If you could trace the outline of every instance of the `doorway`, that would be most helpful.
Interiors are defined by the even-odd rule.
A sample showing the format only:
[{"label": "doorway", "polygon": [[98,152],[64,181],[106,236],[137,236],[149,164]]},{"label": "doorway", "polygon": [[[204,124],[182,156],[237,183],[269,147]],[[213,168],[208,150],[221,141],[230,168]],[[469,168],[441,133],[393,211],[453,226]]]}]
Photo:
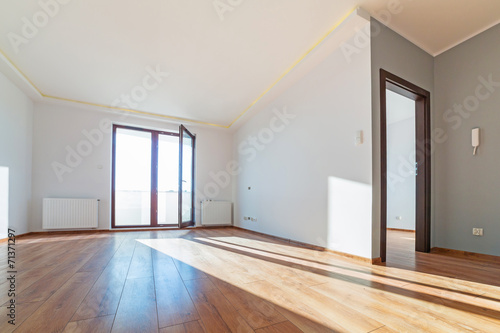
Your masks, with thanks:
[{"label": "doorway", "polygon": [[154,227],[186,227],[194,225],[194,178],[195,136],[181,125],[178,133],[146,129],[127,126],[113,125],[112,179],[112,228]]},{"label": "doorway", "polygon": [[[423,252],[430,251],[430,147],[430,93],[423,89],[399,77],[381,69],[380,74],[381,122],[381,247],[380,251],[382,262],[387,261],[388,231],[391,232],[391,241],[400,241],[396,246],[413,247],[414,251]],[[394,234],[397,232],[407,232],[407,234]]]}]

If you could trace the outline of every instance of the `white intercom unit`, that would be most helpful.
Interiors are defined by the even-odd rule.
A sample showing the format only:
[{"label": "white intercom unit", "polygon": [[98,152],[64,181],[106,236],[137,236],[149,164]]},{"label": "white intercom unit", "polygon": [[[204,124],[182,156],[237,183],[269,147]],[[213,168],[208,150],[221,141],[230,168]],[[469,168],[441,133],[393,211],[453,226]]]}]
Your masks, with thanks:
[{"label": "white intercom unit", "polygon": [[478,146],[479,148],[480,142],[480,130],[479,128],[475,128],[473,129],[472,130],[472,139],[473,155],[476,155],[477,151]]}]

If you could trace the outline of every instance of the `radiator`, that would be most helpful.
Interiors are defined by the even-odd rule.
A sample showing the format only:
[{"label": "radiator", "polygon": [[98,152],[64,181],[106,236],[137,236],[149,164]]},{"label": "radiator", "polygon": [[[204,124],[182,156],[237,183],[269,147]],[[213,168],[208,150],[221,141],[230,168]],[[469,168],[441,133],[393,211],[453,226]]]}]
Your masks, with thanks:
[{"label": "radiator", "polygon": [[232,225],[232,202],[228,201],[218,201],[206,200],[202,201],[201,208],[201,216],[202,214],[201,223],[203,225]]},{"label": "radiator", "polygon": [[98,228],[98,199],[78,199],[56,198],[43,198],[43,229],[67,229],[76,228],[80,229],[87,228]]}]

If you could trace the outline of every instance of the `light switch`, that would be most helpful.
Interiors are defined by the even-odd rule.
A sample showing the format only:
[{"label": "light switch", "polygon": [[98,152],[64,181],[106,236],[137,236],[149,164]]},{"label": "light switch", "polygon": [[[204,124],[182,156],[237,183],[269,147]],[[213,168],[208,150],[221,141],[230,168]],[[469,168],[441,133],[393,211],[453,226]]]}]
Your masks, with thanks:
[{"label": "light switch", "polygon": [[363,144],[363,132],[364,131],[360,130],[356,132],[355,145],[358,146],[362,144]]}]

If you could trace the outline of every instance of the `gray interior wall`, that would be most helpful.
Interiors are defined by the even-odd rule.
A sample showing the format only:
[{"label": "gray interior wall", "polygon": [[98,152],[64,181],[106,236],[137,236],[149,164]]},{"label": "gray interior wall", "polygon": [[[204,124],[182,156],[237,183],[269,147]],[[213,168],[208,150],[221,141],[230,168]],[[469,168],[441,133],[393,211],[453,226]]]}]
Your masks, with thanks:
[{"label": "gray interior wall", "polygon": [[432,103],[434,88],[434,58],[430,55],[404,38],[372,18],[371,53],[372,77],[372,120],[373,158],[373,230],[372,257],[380,257],[380,186],[381,182],[380,171],[380,98],[379,70],[382,68],[411,82],[427,90],[431,93],[431,103]]},{"label": "gray interior wall", "polygon": [[[446,133],[446,142],[436,145],[435,158],[435,193],[434,246],[488,254],[500,255],[500,109],[500,25],[498,25],[436,57],[435,62],[435,101],[434,112],[435,127],[443,129]],[[481,142],[477,156],[472,156],[471,137],[471,130],[474,126],[482,129]],[[484,228],[484,237],[479,237],[472,235],[472,227]],[[484,84],[483,80],[491,80],[496,83]]]}]

